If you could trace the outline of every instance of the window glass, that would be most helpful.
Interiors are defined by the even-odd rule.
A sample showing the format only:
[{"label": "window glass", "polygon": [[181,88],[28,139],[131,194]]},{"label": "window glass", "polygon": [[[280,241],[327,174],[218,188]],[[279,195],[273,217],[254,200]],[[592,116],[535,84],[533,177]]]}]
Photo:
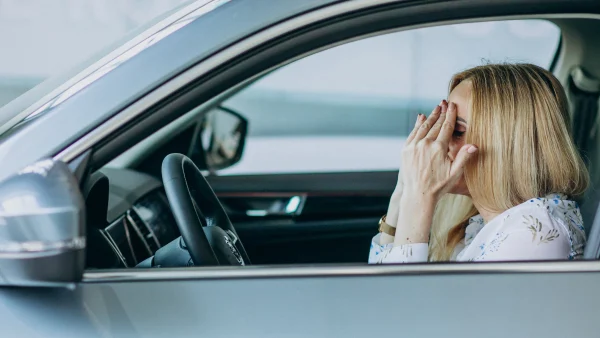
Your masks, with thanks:
[{"label": "window glass", "polygon": [[221,171],[220,175],[235,174],[250,174],[397,170],[399,163],[399,151],[418,113],[427,113],[446,96],[449,80],[453,74],[470,67],[490,62],[527,62],[548,68],[554,58],[560,38],[560,32],[557,26],[545,20],[519,20],[449,25],[398,32],[352,42],[311,55],[272,72],[225,102],[224,106],[235,110],[249,120],[249,132],[243,157],[237,165]]}]

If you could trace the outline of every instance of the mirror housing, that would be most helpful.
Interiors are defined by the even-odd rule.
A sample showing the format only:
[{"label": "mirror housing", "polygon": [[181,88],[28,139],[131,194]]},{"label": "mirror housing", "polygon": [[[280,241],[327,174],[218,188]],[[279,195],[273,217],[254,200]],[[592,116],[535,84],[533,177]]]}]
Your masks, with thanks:
[{"label": "mirror housing", "polygon": [[49,160],[44,160],[25,168],[21,171],[0,183],[0,285],[21,286],[70,286],[81,280],[85,264],[85,207],[78,183],[66,164]]},{"label": "mirror housing", "polygon": [[230,167],[240,161],[244,150],[248,127],[248,121],[240,114],[230,109],[220,106],[211,110],[204,114],[198,124],[189,156],[192,160],[199,168],[207,170],[212,173],[216,171]]}]

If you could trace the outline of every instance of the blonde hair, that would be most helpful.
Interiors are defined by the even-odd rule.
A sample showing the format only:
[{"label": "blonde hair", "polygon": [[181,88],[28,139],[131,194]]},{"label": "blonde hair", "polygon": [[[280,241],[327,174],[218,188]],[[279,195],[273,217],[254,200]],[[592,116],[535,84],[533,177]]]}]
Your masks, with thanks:
[{"label": "blonde hair", "polygon": [[[562,193],[572,197],[581,196],[589,184],[589,175],[572,139],[567,99],[562,85],[549,71],[531,64],[489,64],[469,69],[453,76],[449,89],[450,93],[462,81],[469,81],[471,88],[471,113],[466,139],[467,143],[477,145],[480,149],[478,157],[466,164],[464,178],[471,196],[485,209],[494,212],[502,212],[535,197],[542,197],[551,193]],[[456,245],[465,237],[465,228],[469,218],[478,214],[469,197],[447,194],[437,205],[433,220],[430,244],[430,260],[450,260]]]}]

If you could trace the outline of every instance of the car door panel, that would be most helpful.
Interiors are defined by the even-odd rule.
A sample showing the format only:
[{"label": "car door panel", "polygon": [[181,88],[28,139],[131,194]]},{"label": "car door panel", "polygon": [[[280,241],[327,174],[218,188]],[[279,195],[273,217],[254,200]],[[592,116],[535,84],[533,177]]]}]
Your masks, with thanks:
[{"label": "car door panel", "polygon": [[[595,304],[600,301],[600,295],[595,290],[600,281],[600,272],[528,273],[436,273],[400,272],[402,268],[394,267],[391,275],[383,275],[384,267],[366,267],[359,276],[279,278],[203,279],[193,274],[206,274],[206,268],[185,270],[188,275],[186,280],[167,280],[179,274],[163,270],[148,281],[138,280],[151,272],[132,272],[128,275],[116,272],[88,273],[86,278],[96,283],[83,283],[73,290],[61,289],[0,289],[0,305],[3,309],[0,326],[13,328],[12,336],[77,337],[262,337],[370,337],[384,334],[411,337],[597,337]],[[225,276],[233,269],[212,271],[213,276]],[[68,318],[69,326],[56,326]],[[555,292],[570,285],[569,292]],[[99,282],[108,277],[114,282]]]},{"label": "car door panel", "polygon": [[[211,176],[207,178],[228,212],[254,264],[327,263],[336,263],[365,262],[368,256],[368,250],[371,238],[376,232],[379,218],[386,212],[391,194],[396,183],[397,172],[364,172],[353,173],[291,174],[232,176]],[[295,206],[294,201],[299,203],[292,211],[288,207]]]}]

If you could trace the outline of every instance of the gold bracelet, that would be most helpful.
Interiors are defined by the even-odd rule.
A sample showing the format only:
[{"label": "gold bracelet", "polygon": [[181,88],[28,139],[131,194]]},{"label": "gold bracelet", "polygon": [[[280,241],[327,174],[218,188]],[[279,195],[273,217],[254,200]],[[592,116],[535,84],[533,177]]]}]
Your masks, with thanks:
[{"label": "gold bracelet", "polygon": [[391,236],[395,236],[396,230],[396,228],[386,223],[386,216],[388,215],[385,215],[380,219],[379,224],[379,232],[381,233],[385,233]]}]

